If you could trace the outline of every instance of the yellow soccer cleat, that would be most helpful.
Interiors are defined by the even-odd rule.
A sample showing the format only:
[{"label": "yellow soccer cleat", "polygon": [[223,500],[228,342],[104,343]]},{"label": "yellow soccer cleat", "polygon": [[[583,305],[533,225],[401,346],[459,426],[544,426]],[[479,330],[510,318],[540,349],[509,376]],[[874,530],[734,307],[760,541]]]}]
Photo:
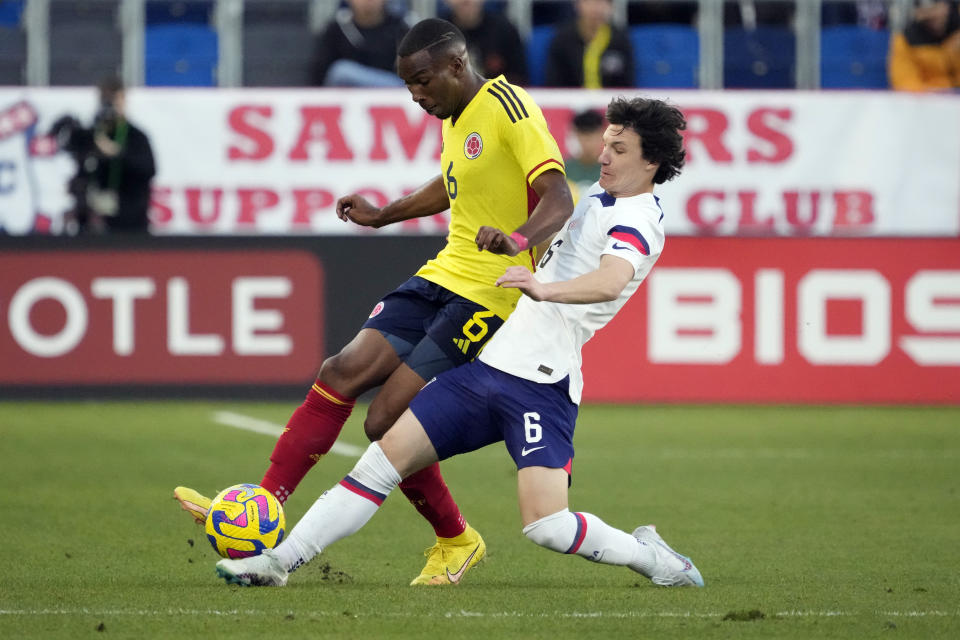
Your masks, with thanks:
[{"label": "yellow soccer cleat", "polygon": [[189,488],[180,486],[174,489],[174,497],[180,504],[183,510],[187,511],[193,517],[197,524],[204,525],[212,502],[210,498],[204,496]]},{"label": "yellow soccer cleat", "polygon": [[467,570],[479,563],[485,556],[486,545],[478,532],[468,524],[464,532],[454,538],[442,538],[438,537],[435,545],[424,552],[428,559],[426,564],[421,573],[411,582],[411,586],[420,585],[433,585],[458,584]]}]

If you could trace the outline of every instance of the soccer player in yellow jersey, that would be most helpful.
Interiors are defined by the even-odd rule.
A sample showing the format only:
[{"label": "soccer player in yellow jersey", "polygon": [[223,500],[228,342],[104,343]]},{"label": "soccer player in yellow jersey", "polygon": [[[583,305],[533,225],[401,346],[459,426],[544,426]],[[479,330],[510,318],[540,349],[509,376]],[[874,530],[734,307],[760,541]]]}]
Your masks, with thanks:
[{"label": "soccer player in yellow jersey", "polygon": [[[336,205],[339,218],[372,228],[451,210],[447,246],[411,278],[376,304],[357,336],[337,354],[325,360],[303,404],[292,415],[273,452],[262,485],[284,502],[315,462],[330,450],[360,393],[382,385],[369,407],[364,427],[370,440],[379,440],[426,382],[441,372],[473,359],[516,306],[519,290],[494,286],[499,276],[512,264],[534,269],[534,247],[558,231],[574,210],[559,149],[549,132],[541,111],[525,91],[502,78],[485,79],[471,67],[462,33],[452,24],[441,19],[427,19],[415,25],[398,45],[397,70],[415,102],[428,113],[443,120],[440,174],[412,193],[378,209],[358,194],[341,197]],[[438,542],[427,551],[427,565],[411,584],[449,584],[448,575],[459,575],[484,557],[485,545],[479,534],[465,522],[441,477],[437,463],[405,479],[399,488],[434,528]],[[177,487],[174,497],[201,523],[209,507],[209,499],[186,487]],[[477,243],[481,225],[514,231]]]}]

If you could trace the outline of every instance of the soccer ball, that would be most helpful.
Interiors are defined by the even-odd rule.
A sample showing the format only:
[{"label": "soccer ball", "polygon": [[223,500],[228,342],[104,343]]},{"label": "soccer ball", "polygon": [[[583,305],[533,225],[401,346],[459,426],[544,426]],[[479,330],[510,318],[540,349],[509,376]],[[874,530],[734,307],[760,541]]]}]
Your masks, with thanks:
[{"label": "soccer ball", "polygon": [[268,491],[256,484],[238,484],[222,491],[212,501],[205,525],[206,534],[213,548],[224,558],[240,558],[258,555],[265,549],[273,548],[281,542],[285,533],[285,519],[281,503]]}]

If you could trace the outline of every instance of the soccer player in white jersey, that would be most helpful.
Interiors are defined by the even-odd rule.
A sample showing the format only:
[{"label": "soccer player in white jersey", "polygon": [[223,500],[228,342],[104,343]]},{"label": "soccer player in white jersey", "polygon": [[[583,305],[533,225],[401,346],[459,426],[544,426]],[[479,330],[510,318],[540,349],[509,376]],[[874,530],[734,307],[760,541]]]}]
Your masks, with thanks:
[{"label": "soccer player in white jersey", "polygon": [[[474,361],[443,373],[426,385],[380,442],[372,443],[351,472],[342,481],[320,497],[281,545],[254,558],[219,561],[216,572],[230,583],[263,586],[284,586],[289,573],[338,540],[361,528],[404,477],[438,461],[503,440],[518,469],[518,496],[524,536],[549,549],[612,565],[624,565],[663,586],[704,586],[702,577],[692,562],[669,547],[652,525],[638,527],[632,534],[613,528],[593,514],[568,510],[568,488],[573,452],[573,431],[582,389],[581,347],[594,333],[608,323],[649,273],[664,247],[663,215],[653,186],[677,176],[685,160],[680,131],[687,126],[679,109],[659,100],[617,98],[608,107],[599,181],[582,197],[573,214],[545,251],[534,275],[521,266],[509,266],[496,285],[517,288],[524,294],[510,317]],[[479,248],[497,253],[510,249],[507,231],[481,226],[476,239]],[[469,558],[457,571],[446,570],[450,583],[458,583],[470,565]]]}]

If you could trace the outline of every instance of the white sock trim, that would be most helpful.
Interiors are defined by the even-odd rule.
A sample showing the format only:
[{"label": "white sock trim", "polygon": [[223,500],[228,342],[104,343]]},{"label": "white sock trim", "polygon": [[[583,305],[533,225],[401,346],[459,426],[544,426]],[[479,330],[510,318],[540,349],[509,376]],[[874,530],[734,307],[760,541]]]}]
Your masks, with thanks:
[{"label": "white sock trim", "polygon": [[543,518],[522,529],[525,536],[540,545],[561,553],[577,555],[594,562],[616,565],[631,565],[637,562],[642,562],[647,558],[638,558],[642,546],[632,535],[610,526],[593,514],[582,512],[573,512],[564,510]]},{"label": "white sock trim", "polygon": [[384,498],[395,488],[399,485],[402,479],[396,470],[383,452],[378,442],[373,442],[366,450],[348,476]]}]

